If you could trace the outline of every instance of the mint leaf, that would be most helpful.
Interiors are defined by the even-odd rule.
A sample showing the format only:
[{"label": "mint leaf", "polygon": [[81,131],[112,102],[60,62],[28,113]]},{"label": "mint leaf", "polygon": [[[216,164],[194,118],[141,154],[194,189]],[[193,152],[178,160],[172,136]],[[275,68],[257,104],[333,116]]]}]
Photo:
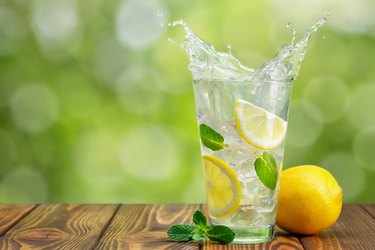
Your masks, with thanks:
[{"label": "mint leaf", "polygon": [[205,124],[201,124],[199,127],[200,135],[203,145],[210,149],[214,151],[217,151],[224,148],[228,146],[228,144],[226,144],[225,145],[223,136],[213,129],[207,125]]},{"label": "mint leaf", "polygon": [[225,244],[232,242],[235,236],[235,233],[228,227],[221,225],[214,225],[208,232],[207,230],[207,235],[210,240]]},{"label": "mint leaf", "polygon": [[171,227],[169,229],[167,233],[170,240],[178,242],[186,242],[192,240],[193,234],[194,229],[195,231],[195,227],[191,225],[183,224],[177,224],[179,225],[174,225]]},{"label": "mint leaf", "polygon": [[193,221],[196,225],[197,226],[205,226],[207,225],[206,218],[202,212],[198,210],[197,209],[193,215]]},{"label": "mint leaf", "polygon": [[276,162],[274,157],[269,153],[267,152],[263,152],[262,156],[258,153],[256,154],[260,157],[255,160],[254,165],[256,173],[262,183],[268,188],[272,190],[274,190],[276,187],[278,175],[278,170],[276,166]]}]

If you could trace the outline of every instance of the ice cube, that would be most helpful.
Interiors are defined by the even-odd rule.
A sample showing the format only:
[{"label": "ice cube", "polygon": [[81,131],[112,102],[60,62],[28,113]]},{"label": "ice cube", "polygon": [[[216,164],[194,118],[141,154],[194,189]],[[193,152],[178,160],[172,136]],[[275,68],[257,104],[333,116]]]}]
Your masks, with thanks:
[{"label": "ice cube", "polygon": [[219,132],[224,138],[225,142],[233,147],[234,147],[243,142],[243,140],[240,136],[234,124],[233,125],[233,121],[229,121],[231,122],[224,122],[219,131]]},{"label": "ice cube", "polygon": [[266,187],[263,184],[259,183],[264,186],[259,186],[258,190],[255,196],[254,197],[254,206],[256,211],[260,213],[262,213],[273,212],[276,206],[277,199],[275,190],[272,190]]},{"label": "ice cube", "polygon": [[233,168],[233,166],[235,166],[240,159],[241,157],[237,150],[232,148],[230,145],[229,147],[227,147],[218,151],[216,151],[212,154],[216,157],[220,158]]},{"label": "ice cube", "polygon": [[257,178],[254,166],[255,157],[251,154],[248,152],[239,151],[243,154],[244,154],[246,159],[245,159],[235,166],[234,170],[236,171],[239,181],[243,183],[245,185],[250,182],[250,184],[254,181],[253,178]]},{"label": "ice cube", "polygon": [[231,222],[232,224],[233,222],[234,227],[245,227],[258,225],[262,220],[262,216],[256,212],[256,211],[253,206],[249,205],[240,205],[239,209],[238,209],[236,214],[232,217]]},{"label": "ice cube", "polygon": [[225,144],[226,142],[229,146],[225,148],[220,150],[213,153],[214,156],[219,158],[226,162],[228,164],[234,169],[237,174],[239,174],[239,172],[237,171],[242,163],[255,155],[253,152],[248,150],[249,146],[242,143],[233,143],[230,141],[232,140],[227,138],[225,138]]}]

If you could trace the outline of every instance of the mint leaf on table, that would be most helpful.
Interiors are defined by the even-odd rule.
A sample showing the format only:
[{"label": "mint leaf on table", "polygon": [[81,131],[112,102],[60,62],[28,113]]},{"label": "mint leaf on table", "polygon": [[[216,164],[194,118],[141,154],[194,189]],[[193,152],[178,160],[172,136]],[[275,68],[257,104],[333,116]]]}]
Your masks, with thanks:
[{"label": "mint leaf on table", "polygon": [[179,225],[174,225],[171,227],[169,229],[167,233],[169,238],[173,241],[182,242],[186,242],[192,240],[193,233],[195,229],[195,227],[191,225],[183,224],[177,224]]},{"label": "mint leaf on table", "polygon": [[276,187],[278,175],[278,170],[276,166],[276,162],[274,157],[269,153],[264,151],[262,155],[258,153],[257,154],[259,158],[256,159],[254,163],[255,170],[257,175],[262,183],[268,188],[272,190],[274,190]]},{"label": "mint leaf on table", "polygon": [[224,137],[216,131],[207,125],[205,124],[201,124],[199,127],[201,142],[202,140],[203,145],[210,149],[214,151],[217,151],[224,148],[228,146],[228,144],[225,144],[224,141]]},{"label": "mint leaf on table", "polygon": [[205,226],[207,225],[206,218],[202,212],[198,210],[193,214],[193,222],[194,222],[196,226]]},{"label": "mint leaf on table", "polygon": [[207,230],[207,235],[210,240],[225,244],[232,242],[235,236],[235,233],[229,228],[225,226],[221,225],[214,225],[208,232]]},{"label": "mint leaf on table", "polygon": [[196,226],[185,224],[177,224],[170,227],[167,233],[170,240],[177,242],[200,241],[204,240],[207,236],[210,240],[225,244],[227,244],[233,241],[235,234],[230,228],[222,225],[207,225],[207,221],[205,216],[201,211],[197,210],[193,216],[193,220]]}]

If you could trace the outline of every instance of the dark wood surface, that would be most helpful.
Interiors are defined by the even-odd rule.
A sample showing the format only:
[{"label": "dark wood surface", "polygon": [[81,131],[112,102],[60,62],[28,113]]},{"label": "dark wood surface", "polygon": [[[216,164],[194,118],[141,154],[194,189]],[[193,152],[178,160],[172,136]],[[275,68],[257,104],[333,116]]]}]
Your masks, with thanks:
[{"label": "dark wood surface", "polygon": [[82,205],[54,204],[56,205],[0,205],[0,249],[281,249],[285,250],[292,249],[357,249],[375,249],[375,205],[345,205],[336,224],[328,230],[316,236],[301,236],[289,234],[279,229],[276,230],[275,238],[270,243],[249,245],[223,245],[206,241],[202,243],[177,243],[169,241],[166,234],[167,229],[173,224],[180,223],[192,224],[191,217],[195,210],[199,209],[205,211],[207,207],[199,204],[179,205]]}]

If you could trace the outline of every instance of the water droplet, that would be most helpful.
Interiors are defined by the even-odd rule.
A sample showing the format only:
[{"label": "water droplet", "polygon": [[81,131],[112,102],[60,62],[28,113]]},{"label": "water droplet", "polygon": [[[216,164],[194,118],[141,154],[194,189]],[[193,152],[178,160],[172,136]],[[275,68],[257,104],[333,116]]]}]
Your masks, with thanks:
[{"label": "water droplet", "polygon": [[160,13],[157,13],[156,16],[157,16],[159,20],[159,24],[163,27],[165,26],[165,20],[164,15],[161,11]]},{"label": "water droplet", "polygon": [[229,43],[227,46],[229,56],[230,55],[232,55],[232,47]]},{"label": "water droplet", "polygon": [[[122,3],[118,9],[116,16],[116,33],[119,40],[125,46],[136,49],[142,49],[152,45],[156,41],[160,38],[165,31],[163,27],[168,13],[164,5],[156,2],[145,0],[131,0],[127,1],[123,0]],[[163,12],[163,16],[157,15]],[[142,12],[142,16],[138,14]]]},{"label": "water droplet", "polygon": [[330,12],[326,9],[323,10],[323,11],[325,15],[323,18],[325,18],[327,20],[329,17],[330,19]]},{"label": "water droplet", "polygon": [[292,34],[292,38],[291,45],[294,45],[296,34],[296,32],[295,27],[294,27],[292,22],[290,21],[289,21],[286,26],[287,28],[288,29],[289,29]]}]

